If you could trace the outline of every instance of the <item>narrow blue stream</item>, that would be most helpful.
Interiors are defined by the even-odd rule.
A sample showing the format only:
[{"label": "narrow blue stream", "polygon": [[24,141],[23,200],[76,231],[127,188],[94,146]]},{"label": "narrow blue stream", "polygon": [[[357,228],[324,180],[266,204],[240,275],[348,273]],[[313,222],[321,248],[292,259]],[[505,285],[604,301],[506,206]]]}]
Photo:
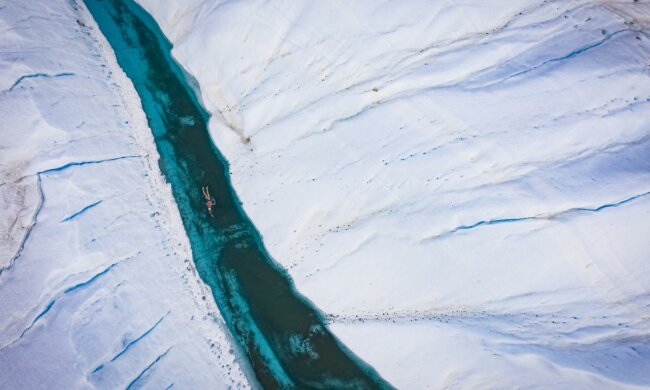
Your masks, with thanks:
[{"label": "narrow blue stream", "polygon": [[[216,302],[238,344],[248,357],[257,381],[265,388],[391,388],[370,366],[355,356],[331,334],[318,310],[296,291],[289,275],[270,258],[265,249],[259,234],[244,212],[230,182],[228,165],[211,141],[207,128],[208,115],[198,102],[181,69],[171,58],[171,45],[166,39],[151,16],[131,0],[84,0],[87,6],[114,50],[119,63],[133,83],[140,97],[161,158],[159,164],[166,178],[170,183],[190,241],[194,260],[201,277],[211,288]],[[201,189],[206,184],[217,201],[213,219],[208,215],[203,204]]]}]

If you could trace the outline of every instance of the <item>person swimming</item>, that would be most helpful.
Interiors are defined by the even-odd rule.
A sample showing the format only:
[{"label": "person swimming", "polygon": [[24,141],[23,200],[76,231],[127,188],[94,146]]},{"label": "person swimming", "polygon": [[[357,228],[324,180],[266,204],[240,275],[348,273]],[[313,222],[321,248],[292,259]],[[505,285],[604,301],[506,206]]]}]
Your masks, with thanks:
[{"label": "person swimming", "polygon": [[210,195],[209,191],[208,186],[204,186],[203,188],[202,186],[202,192],[204,196],[205,200],[205,204],[211,217],[214,217],[212,211],[212,207],[216,205],[216,202],[214,198]]}]

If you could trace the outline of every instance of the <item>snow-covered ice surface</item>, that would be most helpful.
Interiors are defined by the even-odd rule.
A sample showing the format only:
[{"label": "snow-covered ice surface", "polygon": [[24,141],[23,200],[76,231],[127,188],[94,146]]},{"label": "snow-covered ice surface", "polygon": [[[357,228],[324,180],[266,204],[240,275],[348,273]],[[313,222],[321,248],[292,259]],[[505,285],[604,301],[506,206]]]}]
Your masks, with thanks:
[{"label": "snow-covered ice surface", "polygon": [[189,0],[182,3],[138,0],[157,20],[174,45],[174,56],[198,81],[205,106],[212,114],[211,135],[230,163],[233,184],[273,257],[290,271],[298,288],[330,317],[332,329],[343,342],[393,384],[403,388],[482,387],[650,387],[650,76],[650,4],[646,1],[387,1],[321,2],[286,0],[256,1]]},{"label": "snow-covered ice surface", "polygon": [[136,388],[144,385],[153,388],[204,388],[249,387],[210,292],[199,280],[190,256],[189,245],[168,185],[164,182],[157,166],[158,156],[135,90],[115,61],[114,55],[82,3],[64,0],[41,2],[14,0],[0,3],[0,221],[0,389]]}]

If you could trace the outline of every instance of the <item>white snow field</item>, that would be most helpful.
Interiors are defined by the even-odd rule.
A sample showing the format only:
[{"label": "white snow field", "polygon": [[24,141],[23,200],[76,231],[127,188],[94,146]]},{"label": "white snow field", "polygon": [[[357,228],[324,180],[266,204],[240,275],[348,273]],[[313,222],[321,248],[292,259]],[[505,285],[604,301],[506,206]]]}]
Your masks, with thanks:
[{"label": "white snow field", "polygon": [[231,165],[233,184],[273,257],[291,272],[298,289],[329,317],[332,329],[343,342],[398,388],[650,388],[650,35],[650,4],[646,1],[427,1],[189,0],[181,2],[138,0],[158,21],[175,46],[173,55],[198,82],[205,107],[213,114],[210,132]]},{"label": "white snow field", "polygon": [[65,0],[33,1],[13,0],[0,2],[0,255],[0,389],[157,388],[248,388],[248,384],[210,293],[195,273],[188,242],[168,185],[163,180],[157,165],[158,156],[135,90],[115,61],[114,55],[82,3]]}]

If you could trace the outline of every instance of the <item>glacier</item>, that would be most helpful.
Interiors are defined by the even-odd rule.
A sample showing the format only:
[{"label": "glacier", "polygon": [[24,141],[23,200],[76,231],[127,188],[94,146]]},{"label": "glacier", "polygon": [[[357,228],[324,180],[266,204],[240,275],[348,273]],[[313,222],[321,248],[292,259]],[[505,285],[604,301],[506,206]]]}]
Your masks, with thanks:
[{"label": "glacier", "polygon": [[[136,0],[152,14],[174,45],[174,57],[196,81],[202,102],[211,114],[210,135],[229,162],[233,186],[273,258],[287,270],[299,290],[322,311],[336,337],[398,388],[650,388],[650,240],[650,34],[650,4],[646,1],[358,1],[350,2],[186,0],[182,2]],[[248,365],[230,335],[206,285],[199,279],[171,190],[159,171],[157,152],[136,93],[82,2],[71,0],[32,2],[9,0],[0,4],[0,208],[0,388],[248,388]]]},{"label": "glacier", "polygon": [[202,102],[211,115],[210,130],[215,143],[230,163],[231,179],[245,210],[259,230],[272,257],[287,269],[299,290],[327,315],[331,330],[353,351],[398,388],[646,388],[650,386],[650,262],[650,153],[650,4],[644,1],[365,1],[344,2],[187,0],[181,3],[137,0],[153,16],[174,45],[173,56],[197,82]]},{"label": "glacier", "polygon": [[157,151],[134,87],[117,64],[113,52],[82,2],[61,0],[38,2],[12,0],[0,3],[0,208],[0,361],[0,389],[162,388],[249,388],[248,365],[232,339],[206,285],[200,279],[193,263],[188,240],[170,189],[159,171]]}]

